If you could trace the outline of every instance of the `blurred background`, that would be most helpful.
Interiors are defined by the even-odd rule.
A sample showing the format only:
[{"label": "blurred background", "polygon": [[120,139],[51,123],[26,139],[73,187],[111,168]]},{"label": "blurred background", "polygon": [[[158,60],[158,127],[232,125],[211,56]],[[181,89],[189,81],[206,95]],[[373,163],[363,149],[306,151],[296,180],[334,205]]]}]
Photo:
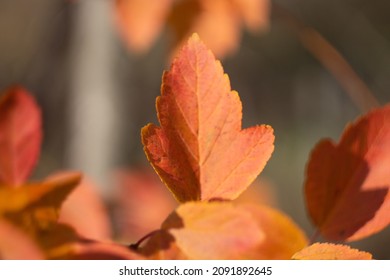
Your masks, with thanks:
[{"label": "blurred background", "polygon": [[[110,209],[115,209],[116,175],[119,170],[130,170],[148,165],[140,140],[140,129],[149,122],[157,123],[154,99],[160,94],[161,76],[181,42],[196,30],[222,61],[225,71],[230,77],[232,88],[239,92],[243,105],[243,127],[262,123],[271,125],[275,130],[276,139],[274,154],[260,177],[266,179],[272,186],[277,206],[291,216],[310,236],[314,231],[306,214],[303,193],[305,166],[311,150],[321,138],[328,137],[338,140],[346,124],[373,107],[390,101],[390,2],[385,0],[370,1],[358,0],[273,0],[150,0],[146,1],[106,0],[0,0],[0,90],[12,84],[21,84],[31,91],[42,108],[44,120],[44,139],[41,156],[33,177],[40,178],[62,169],[77,169],[86,173]],[[390,259],[390,229],[350,245],[371,252],[376,259]],[[113,218],[113,229],[120,228],[119,222]]]}]

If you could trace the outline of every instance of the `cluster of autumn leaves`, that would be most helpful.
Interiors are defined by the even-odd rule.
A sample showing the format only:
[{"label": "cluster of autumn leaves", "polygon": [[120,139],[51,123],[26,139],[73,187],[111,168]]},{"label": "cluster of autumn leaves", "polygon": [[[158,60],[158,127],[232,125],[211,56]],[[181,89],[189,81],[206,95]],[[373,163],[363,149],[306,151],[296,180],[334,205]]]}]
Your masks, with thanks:
[{"label": "cluster of autumn leaves", "polygon": [[172,42],[171,47],[172,53],[176,53],[192,34],[196,32],[213,52],[216,57],[224,57],[238,50],[242,27],[245,26],[250,32],[255,33],[263,31],[268,28],[270,9],[270,0],[264,0],[161,0],[157,1],[153,0],[115,0],[114,12],[118,29],[127,47],[134,52],[144,52],[150,49],[153,44],[164,30],[168,30]]},{"label": "cluster of autumn leaves", "polygon": [[[27,182],[39,155],[41,139],[41,118],[39,108],[31,96],[22,87],[10,87],[0,98],[0,257],[12,259],[24,258],[75,259],[372,259],[371,254],[353,249],[345,245],[326,243],[309,244],[306,234],[285,213],[264,204],[242,203],[237,199],[263,170],[274,149],[274,131],[268,124],[241,129],[242,108],[238,93],[231,90],[229,80],[221,65],[196,33],[187,42],[172,63],[170,70],[164,73],[161,91],[156,103],[160,126],[149,124],[142,129],[141,136],[147,158],[159,176],[180,204],[165,220],[159,228],[131,246],[122,245],[118,242],[94,239],[83,235],[70,225],[59,219],[62,204],[78,185],[82,175],[76,172],[61,172],[39,182]],[[305,186],[305,196],[309,216],[320,234],[327,240],[339,242],[355,241],[369,236],[387,227],[390,221],[390,179],[387,168],[390,164],[390,106],[385,106],[372,111],[347,127],[339,143],[324,139],[314,149],[308,162]]]}]

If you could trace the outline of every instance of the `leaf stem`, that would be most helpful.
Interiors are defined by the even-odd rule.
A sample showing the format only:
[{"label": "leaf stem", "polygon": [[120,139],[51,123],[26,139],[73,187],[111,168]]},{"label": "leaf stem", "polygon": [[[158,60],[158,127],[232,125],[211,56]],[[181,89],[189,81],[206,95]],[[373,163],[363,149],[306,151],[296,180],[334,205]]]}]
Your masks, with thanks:
[{"label": "leaf stem", "polygon": [[140,246],[144,241],[152,236],[158,232],[160,230],[155,230],[151,232],[142,237],[142,238],[135,243],[129,245],[128,247],[133,250],[138,250]]}]

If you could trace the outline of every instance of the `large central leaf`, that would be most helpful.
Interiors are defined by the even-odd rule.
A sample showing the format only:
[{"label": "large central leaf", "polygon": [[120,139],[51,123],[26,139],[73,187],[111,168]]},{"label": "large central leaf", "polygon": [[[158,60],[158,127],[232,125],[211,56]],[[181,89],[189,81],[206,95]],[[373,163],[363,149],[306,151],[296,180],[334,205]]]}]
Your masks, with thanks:
[{"label": "large central leaf", "polygon": [[160,176],[179,201],[221,199],[234,199],[254,180],[263,169],[273,150],[273,143],[274,139],[273,130],[270,126],[262,125],[241,130],[242,106],[237,92],[231,90],[229,80],[220,63],[200,40],[197,35],[193,35],[172,64],[171,69],[164,74],[161,95],[157,100],[157,110],[161,127],[150,124],[142,128],[142,139],[148,158]]}]

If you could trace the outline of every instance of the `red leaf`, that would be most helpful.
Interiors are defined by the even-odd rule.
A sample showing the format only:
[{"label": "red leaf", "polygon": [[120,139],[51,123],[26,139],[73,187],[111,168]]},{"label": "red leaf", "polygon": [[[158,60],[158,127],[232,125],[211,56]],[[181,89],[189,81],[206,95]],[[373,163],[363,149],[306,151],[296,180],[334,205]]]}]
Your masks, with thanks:
[{"label": "red leaf", "polygon": [[342,136],[340,141],[337,145],[330,140],[324,140],[317,144],[312,153],[308,164],[305,191],[307,207],[314,224],[318,227],[322,235],[332,240],[357,240],[371,235],[385,228],[390,222],[390,195],[389,191],[390,183],[389,169],[390,165],[390,104],[382,108],[377,109],[358,119],[355,123],[347,127]]},{"label": "red leaf", "polygon": [[40,110],[31,95],[24,89],[18,86],[7,88],[0,99],[0,183],[14,187],[17,187],[24,183],[30,174],[37,161],[39,155],[42,135],[41,128],[41,115]]},{"label": "red leaf", "polygon": [[241,130],[242,109],[240,100],[237,92],[231,91],[228,77],[224,73],[221,65],[201,41],[198,36],[194,34],[173,63],[170,70],[164,74],[161,95],[157,100],[157,110],[161,127],[150,124],[142,128],[142,140],[147,157],[159,175],[179,201],[222,199],[234,199],[249,186],[263,169],[273,150],[273,143],[274,139],[273,130],[270,126],[262,125]]},{"label": "red leaf", "polygon": [[371,260],[373,256],[369,253],[357,250],[344,245],[325,243],[315,243],[310,246],[305,248],[293,255],[292,259],[301,260]]}]

